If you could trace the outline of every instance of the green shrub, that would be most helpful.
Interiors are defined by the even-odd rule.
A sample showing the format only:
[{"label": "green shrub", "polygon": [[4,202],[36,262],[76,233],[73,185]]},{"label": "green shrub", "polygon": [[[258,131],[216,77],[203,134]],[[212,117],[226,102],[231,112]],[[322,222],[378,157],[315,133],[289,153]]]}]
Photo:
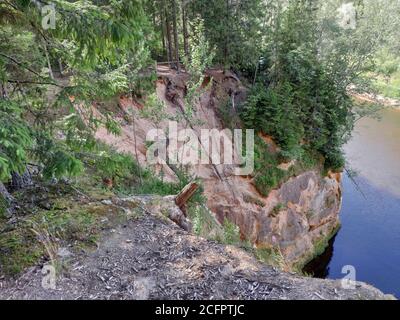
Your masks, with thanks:
[{"label": "green shrub", "polygon": [[26,150],[30,149],[33,143],[31,135],[31,131],[24,120],[22,118],[22,113],[23,109],[15,103],[2,98],[0,101],[0,181],[4,181],[8,179],[13,171],[22,173],[25,169],[25,162],[27,158],[27,154]]},{"label": "green shrub", "polygon": [[298,149],[296,155],[296,160],[288,170],[283,170],[277,167],[283,162],[287,162],[292,159],[281,152],[275,152],[271,151],[268,145],[258,136],[255,136],[255,143],[254,153],[255,159],[255,168],[253,176],[255,186],[259,193],[264,196],[267,196],[271,190],[278,188],[281,184],[285,183],[290,177],[295,176],[307,170],[316,169],[322,171],[323,162],[324,160],[320,152],[305,144]]},{"label": "green shrub", "polygon": [[4,198],[0,193],[0,220],[4,218],[5,216],[8,205],[8,203],[7,202],[5,198],[4,200]]},{"label": "green shrub", "polygon": [[262,262],[268,265],[270,265],[279,268],[279,269],[288,271],[288,266],[287,266],[284,258],[279,248],[277,247],[274,247],[270,248],[257,248],[253,251],[257,259]]},{"label": "green shrub", "polygon": [[195,234],[206,239],[220,241],[223,235],[223,228],[214,217],[212,212],[210,212],[208,208],[203,205],[194,204],[190,204],[188,210],[188,215],[191,220],[193,224],[193,230]]},{"label": "green shrub", "polygon": [[257,189],[263,196],[267,196],[271,190],[277,188],[284,179],[286,175],[284,171],[278,168],[274,167],[265,170],[255,178],[255,184]]},{"label": "green shrub", "polygon": [[274,217],[278,216],[280,212],[286,208],[285,204],[281,203],[279,203],[271,210],[270,215],[270,216]]},{"label": "green shrub", "polygon": [[292,94],[290,85],[286,84],[279,88],[265,88],[258,83],[252,90],[247,100],[244,104],[241,114],[241,117],[246,127],[261,131],[274,137],[275,141],[289,154],[293,149],[297,148],[303,135],[303,126],[300,120],[300,115],[295,112],[291,99]]},{"label": "green shrub", "polygon": [[234,223],[225,218],[224,220],[223,227],[224,231],[223,242],[224,244],[233,245],[238,245],[241,243],[240,234],[240,230],[238,226]]}]

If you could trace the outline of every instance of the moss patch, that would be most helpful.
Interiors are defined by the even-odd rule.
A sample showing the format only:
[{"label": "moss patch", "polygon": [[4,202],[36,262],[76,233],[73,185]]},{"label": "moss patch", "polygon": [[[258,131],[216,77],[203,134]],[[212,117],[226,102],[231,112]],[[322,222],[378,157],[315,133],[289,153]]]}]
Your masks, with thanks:
[{"label": "moss patch", "polygon": [[[27,189],[14,195],[21,206],[21,210],[16,213],[17,224],[9,224],[7,219],[0,217],[0,273],[11,275],[17,274],[26,268],[35,265],[42,259],[56,259],[57,248],[64,246],[72,246],[71,250],[79,251],[96,247],[96,242],[101,230],[109,228],[114,224],[123,222],[128,217],[123,210],[115,206],[103,204],[91,198],[92,202],[69,186],[60,184],[56,185],[42,185],[34,189]],[[104,194],[102,189],[97,193],[89,189],[88,194],[100,197]],[[43,203],[46,203],[47,210],[43,208]]]},{"label": "moss patch", "polygon": [[0,234],[0,271],[3,273],[12,275],[21,272],[24,268],[36,264],[40,258],[45,254],[44,249],[40,243],[35,239],[34,234],[23,228],[19,230],[15,230],[3,233]]},{"label": "moss patch", "polygon": [[302,273],[302,271],[305,265],[306,265],[320,255],[325,251],[329,244],[329,242],[337,233],[340,229],[341,225],[339,222],[337,225],[333,227],[327,235],[320,238],[314,243],[313,251],[307,254],[306,254],[297,261],[293,266],[293,270],[298,271],[296,272]]}]

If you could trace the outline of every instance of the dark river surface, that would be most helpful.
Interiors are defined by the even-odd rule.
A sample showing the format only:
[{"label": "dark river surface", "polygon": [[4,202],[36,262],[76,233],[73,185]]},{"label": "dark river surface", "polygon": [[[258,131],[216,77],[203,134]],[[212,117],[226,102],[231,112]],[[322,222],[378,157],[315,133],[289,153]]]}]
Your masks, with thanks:
[{"label": "dark river surface", "polygon": [[347,273],[342,273],[342,267],[349,265],[354,266],[356,273],[356,280],[366,282],[375,286],[385,293],[391,293],[400,299],[400,131],[400,110],[389,109],[381,112],[381,120],[366,118],[359,121],[356,126],[352,138],[344,148],[346,155],[348,167],[356,171],[357,175],[351,180],[347,175],[343,173],[343,201],[341,213],[342,227],[336,237],[331,241],[330,246],[323,255],[306,267],[306,271],[312,271],[315,276],[341,280]]}]

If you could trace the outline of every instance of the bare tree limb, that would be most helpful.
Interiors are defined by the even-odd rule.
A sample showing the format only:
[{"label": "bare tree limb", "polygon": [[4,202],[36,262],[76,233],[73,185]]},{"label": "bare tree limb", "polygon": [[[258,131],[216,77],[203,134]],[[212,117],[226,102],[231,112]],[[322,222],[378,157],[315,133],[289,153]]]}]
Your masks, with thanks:
[{"label": "bare tree limb", "polygon": [[18,61],[12,57],[9,56],[5,54],[0,52],[0,56],[2,56],[8,59],[19,66],[23,68],[40,77],[42,77],[39,73],[29,67]]}]

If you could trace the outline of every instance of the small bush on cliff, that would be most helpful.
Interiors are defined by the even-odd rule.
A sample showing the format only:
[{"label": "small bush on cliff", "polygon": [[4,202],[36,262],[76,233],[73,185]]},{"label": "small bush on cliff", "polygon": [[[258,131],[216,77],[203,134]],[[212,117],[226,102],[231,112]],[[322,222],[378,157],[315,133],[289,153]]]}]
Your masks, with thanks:
[{"label": "small bush on cliff", "polygon": [[258,248],[254,249],[254,253],[257,259],[262,262],[269,265],[273,266],[285,271],[290,271],[291,269],[286,263],[281,251],[278,247],[273,247],[269,248]]},{"label": "small bush on cliff", "polygon": [[279,168],[273,167],[265,170],[264,171],[262,175],[261,174],[259,175],[255,178],[255,182],[257,189],[263,196],[267,196],[271,190],[277,187],[284,180],[285,176],[285,172]]},{"label": "small bush on cliff", "polygon": [[223,227],[224,231],[223,238],[223,243],[231,245],[238,245],[241,243],[240,234],[240,230],[238,226],[237,225],[226,218],[224,220]]},{"label": "small bush on cliff", "polygon": [[188,210],[188,215],[191,220],[193,224],[193,232],[197,235],[204,238],[211,240],[220,241],[223,237],[223,229],[216,219],[214,215],[205,205],[201,204],[196,204],[190,203]]},{"label": "small bush on cliff", "polygon": [[269,215],[273,217],[277,217],[281,211],[285,209],[286,207],[286,205],[282,203],[278,203],[271,211]]},{"label": "small bush on cliff", "polygon": [[[89,183],[95,183],[97,187],[101,186],[122,195],[143,194],[172,195],[177,193],[193,178],[183,170],[177,169],[177,174],[178,180],[176,183],[163,181],[162,173],[158,175],[150,169],[141,168],[132,154],[118,152],[111,147],[101,143],[97,143],[92,153],[80,153],[79,158],[85,166],[88,175],[90,175]],[[192,198],[192,201],[201,203],[202,186]]]}]

